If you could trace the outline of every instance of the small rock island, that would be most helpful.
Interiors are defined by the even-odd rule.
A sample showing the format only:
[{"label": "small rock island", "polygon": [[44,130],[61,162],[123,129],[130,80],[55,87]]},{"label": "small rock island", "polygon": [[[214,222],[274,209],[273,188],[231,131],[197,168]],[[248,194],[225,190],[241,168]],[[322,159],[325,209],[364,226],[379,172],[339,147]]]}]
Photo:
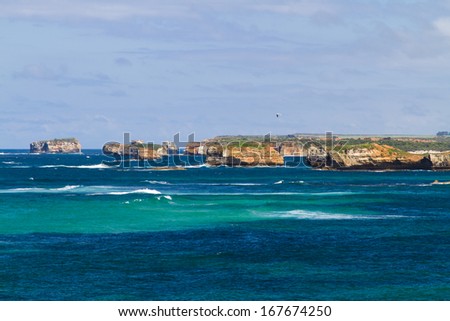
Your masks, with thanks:
[{"label": "small rock island", "polygon": [[62,139],[45,140],[32,142],[30,145],[30,153],[47,153],[51,154],[62,153],[66,154],[67,153],[81,153],[81,145],[79,141],[75,138],[60,138]]}]

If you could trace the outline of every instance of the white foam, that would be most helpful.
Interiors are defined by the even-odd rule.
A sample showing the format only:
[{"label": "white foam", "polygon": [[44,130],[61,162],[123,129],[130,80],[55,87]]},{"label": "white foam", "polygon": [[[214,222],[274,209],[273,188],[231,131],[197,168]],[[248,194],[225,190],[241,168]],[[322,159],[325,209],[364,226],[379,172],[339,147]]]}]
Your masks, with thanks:
[{"label": "white foam", "polygon": [[187,169],[195,169],[197,168],[210,167],[206,164],[202,164],[198,165],[191,165],[181,166]]},{"label": "white foam", "polygon": [[[305,182],[301,180],[297,181],[288,181],[287,184],[304,184]],[[283,180],[281,180],[274,183],[274,185],[277,185],[283,184],[287,183]]]},{"label": "white foam", "polygon": [[157,190],[144,188],[146,189],[139,189],[131,191],[122,191],[112,192],[106,193],[109,195],[119,195],[138,194],[143,194],[160,195],[161,193],[161,192]]},{"label": "white foam", "polygon": [[143,181],[151,184],[167,185],[170,185],[170,183],[165,181],[162,181],[148,180]]},{"label": "white foam", "polygon": [[75,189],[80,187],[80,185],[69,185],[65,186],[61,188],[52,189],[52,190],[59,191],[66,191]]},{"label": "white foam", "polygon": [[312,196],[310,197],[318,196],[316,197],[325,196],[341,196],[350,195],[363,194],[358,192],[324,192],[320,193],[294,192],[259,192],[249,193],[241,192],[219,193],[212,193],[207,191],[205,192],[198,192],[176,193],[172,193],[173,195],[192,196],[200,196],[204,195],[219,196],[276,196],[280,195],[301,196]]},{"label": "white foam", "polygon": [[165,196],[158,196],[156,197],[159,202],[162,198],[169,200],[170,201],[172,201],[172,197],[167,195],[163,195]]},{"label": "white foam", "polygon": [[0,193],[54,193],[63,192],[76,189],[80,187],[80,185],[69,185],[59,188],[40,188],[36,187],[26,188],[16,188],[12,189],[0,190]]},{"label": "white foam", "polygon": [[192,184],[195,185],[214,186],[261,186],[266,184],[254,183],[198,183],[196,184]]},{"label": "white foam", "polygon": [[77,165],[79,166],[71,165],[47,165],[39,166],[39,168],[69,168],[88,169],[102,169],[113,168],[113,166],[109,166],[105,164],[101,163],[102,164],[84,165]]},{"label": "white foam", "polygon": [[391,219],[402,218],[405,216],[397,215],[373,215],[353,214],[333,213],[329,213],[318,211],[294,210],[284,212],[274,212],[269,215],[270,216],[293,218],[309,220],[370,220]]},{"label": "white foam", "polygon": [[6,165],[8,165],[21,164],[13,161],[3,161],[2,163]]}]

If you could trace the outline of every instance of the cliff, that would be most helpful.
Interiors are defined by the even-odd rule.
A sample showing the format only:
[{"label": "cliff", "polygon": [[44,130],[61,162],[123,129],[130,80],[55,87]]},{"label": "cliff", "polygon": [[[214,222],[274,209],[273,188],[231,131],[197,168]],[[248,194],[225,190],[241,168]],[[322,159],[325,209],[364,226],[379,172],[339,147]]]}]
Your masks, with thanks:
[{"label": "cliff", "polygon": [[47,140],[32,142],[30,145],[30,153],[81,153],[81,145],[77,139],[73,138],[66,138],[64,139],[59,139]]},{"label": "cliff", "polygon": [[219,143],[210,143],[206,145],[207,164],[214,166],[218,166],[222,165],[229,166],[247,166],[251,167],[258,166],[280,166],[284,165],[284,159],[274,147],[269,144],[262,143],[249,145],[243,144],[229,144],[224,146]]},{"label": "cliff", "polygon": [[315,168],[350,170],[390,170],[419,169],[428,170],[433,168],[433,163],[430,157],[408,153],[390,146],[373,143],[340,148],[336,148],[332,151],[326,152],[314,157],[308,154],[307,160],[310,165]]},{"label": "cliff", "polygon": [[294,142],[289,141],[285,142],[282,142],[279,147],[280,153],[283,156],[304,156],[304,147],[301,143],[297,142]]},{"label": "cliff", "polygon": [[158,150],[155,150],[153,146],[145,144],[141,141],[131,141],[131,144],[123,144],[116,142],[109,142],[105,144],[102,149],[105,155],[110,155],[118,159],[124,158],[129,159],[141,160],[150,159],[156,159],[160,157],[158,154]]},{"label": "cliff", "polygon": [[430,159],[433,164],[433,168],[436,169],[450,169],[450,152],[444,152],[440,153],[430,153]]}]

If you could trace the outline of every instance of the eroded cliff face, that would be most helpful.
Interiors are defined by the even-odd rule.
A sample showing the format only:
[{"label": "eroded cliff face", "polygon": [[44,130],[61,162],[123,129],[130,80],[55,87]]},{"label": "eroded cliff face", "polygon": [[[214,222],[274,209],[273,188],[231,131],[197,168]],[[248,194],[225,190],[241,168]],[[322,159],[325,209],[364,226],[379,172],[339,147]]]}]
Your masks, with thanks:
[{"label": "eroded cliff face", "polygon": [[127,159],[144,160],[155,159],[160,157],[157,151],[150,146],[144,144],[140,141],[133,141],[129,144],[123,144],[116,142],[109,142],[104,145],[102,150],[105,155],[110,155],[114,157],[119,160],[123,157]]},{"label": "eroded cliff face", "polygon": [[431,153],[430,155],[430,159],[433,164],[433,168],[436,169],[450,169],[450,152],[443,152],[441,153]]},{"label": "eroded cliff face", "polygon": [[68,138],[66,139],[59,139],[47,140],[32,142],[30,145],[30,153],[81,153],[81,144],[77,139],[73,138]]},{"label": "eroded cliff face", "polygon": [[383,170],[390,169],[394,170],[407,169],[433,169],[433,163],[430,158],[422,155],[417,155],[405,152],[390,146],[373,143],[361,146],[357,146],[350,148],[336,149],[330,152],[326,152],[322,157],[312,157],[308,155],[308,161],[311,166],[316,168],[335,169],[344,169]]},{"label": "eroded cliff face", "polygon": [[207,157],[206,161],[209,165],[216,166],[224,165],[227,166],[245,166],[249,167],[260,166],[280,166],[284,165],[284,159],[275,148],[267,144],[262,144],[259,146],[223,146],[219,144],[210,144],[207,148]]},{"label": "eroded cliff face", "polygon": [[303,145],[297,142],[282,142],[279,149],[282,156],[305,156],[305,149]]}]

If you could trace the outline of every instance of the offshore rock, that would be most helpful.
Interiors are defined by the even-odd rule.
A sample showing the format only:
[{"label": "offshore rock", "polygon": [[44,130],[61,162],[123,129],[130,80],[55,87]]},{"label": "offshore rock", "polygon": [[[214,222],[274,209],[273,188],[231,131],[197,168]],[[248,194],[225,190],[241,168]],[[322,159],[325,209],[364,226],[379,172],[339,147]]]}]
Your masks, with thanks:
[{"label": "offshore rock", "polygon": [[81,144],[77,139],[73,138],[64,138],[60,139],[47,140],[32,142],[30,145],[30,153],[81,153]]}]

